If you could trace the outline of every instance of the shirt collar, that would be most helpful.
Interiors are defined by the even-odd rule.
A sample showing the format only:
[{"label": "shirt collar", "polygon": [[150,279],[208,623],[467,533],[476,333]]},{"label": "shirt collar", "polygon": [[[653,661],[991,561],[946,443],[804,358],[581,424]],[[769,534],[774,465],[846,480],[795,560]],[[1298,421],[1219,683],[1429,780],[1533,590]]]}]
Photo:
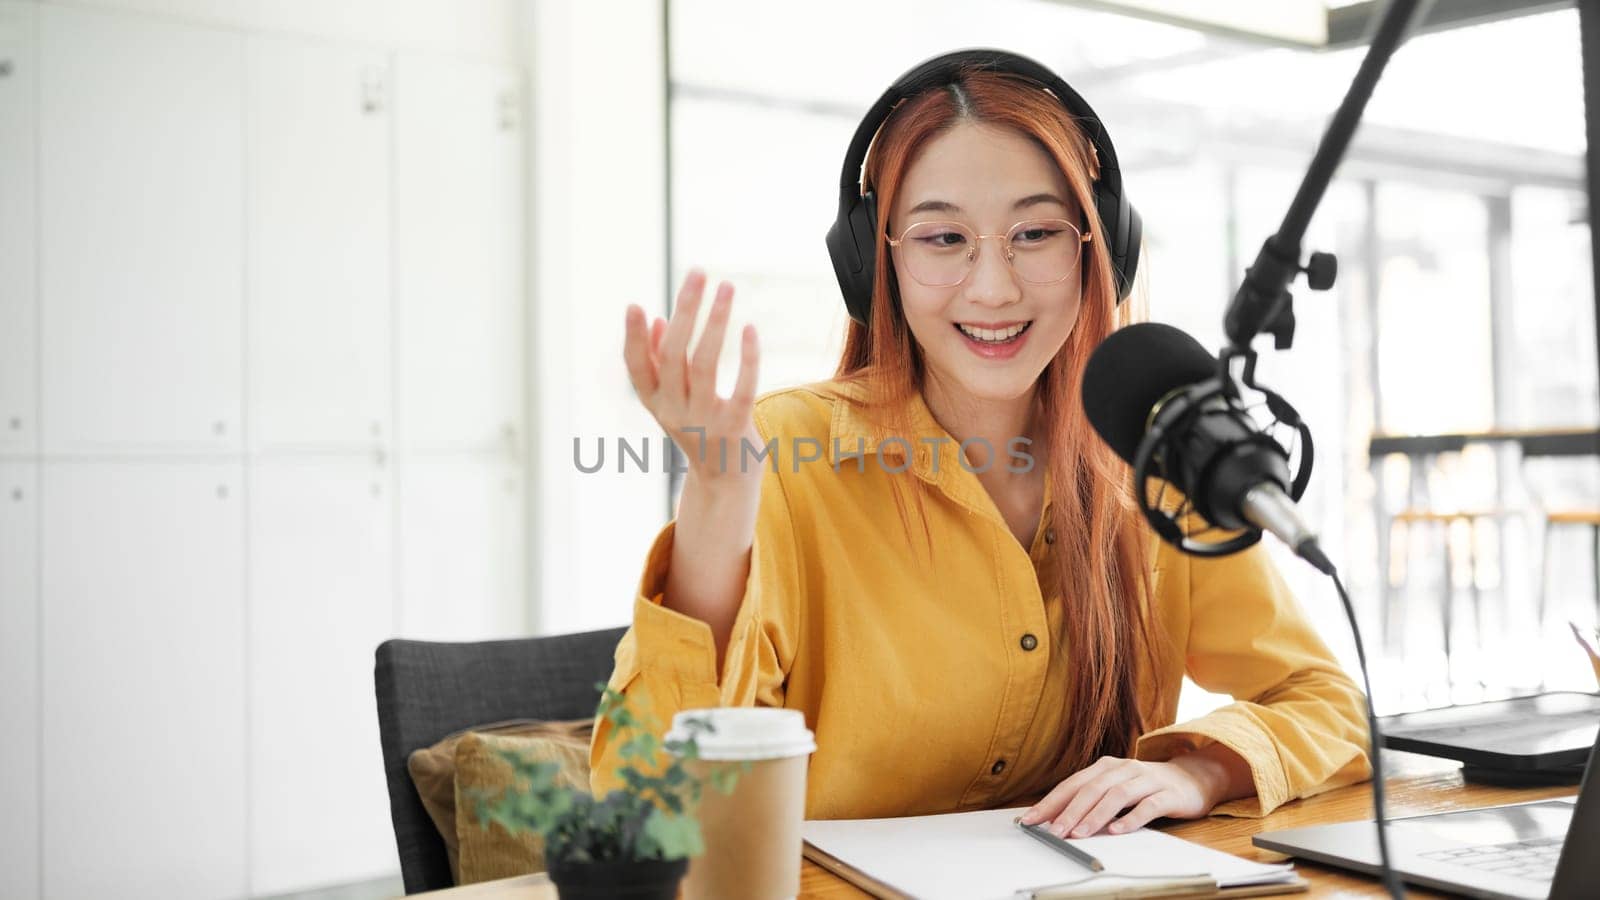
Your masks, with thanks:
[{"label": "shirt collar", "polygon": [[[829,462],[837,471],[881,464],[889,471],[905,464],[907,450],[913,455],[908,470],[971,508],[998,516],[998,510],[975,474],[962,465],[959,444],[933,416],[921,392],[914,390],[904,412],[912,433],[898,436],[886,434],[883,427],[876,424],[870,414],[870,389],[863,379],[830,382],[830,389],[837,399],[833,406],[828,453]],[[1050,480],[1047,476],[1043,506],[1046,522],[1052,502]],[[996,447],[996,459],[1005,464],[1007,447]],[[934,450],[939,454],[938,466],[934,465]],[[857,456],[867,457],[861,464],[856,461]]]},{"label": "shirt collar", "polygon": [[910,427],[910,434],[890,435],[871,418],[869,387],[861,380],[834,383],[834,391],[839,399],[835,402],[830,427],[829,461],[833,464],[848,462],[859,454],[878,454],[904,461],[908,450],[918,466],[931,469],[933,448],[938,439],[944,438],[949,444],[937,444],[942,450],[956,442],[932,415],[920,391],[914,391],[905,411]]}]

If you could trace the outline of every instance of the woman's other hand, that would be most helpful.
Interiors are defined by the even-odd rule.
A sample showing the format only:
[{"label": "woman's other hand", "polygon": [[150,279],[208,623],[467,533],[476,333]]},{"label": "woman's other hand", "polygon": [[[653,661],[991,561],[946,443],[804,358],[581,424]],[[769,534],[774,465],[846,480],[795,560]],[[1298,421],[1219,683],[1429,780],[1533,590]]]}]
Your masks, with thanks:
[{"label": "woman's other hand", "polygon": [[1105,831],[1113,835],[1132,831],[1159,817],[1198,818],[1207,815],[1219,802],[1253,794],[1254,788],[1249,766],[1240,756],[1218,743],[1164,762],[1151,762],[1106,756],[1064,780],[1021,817],[1022,824],[1050,823],[1050,829],[1060,837],[1081,838]]}]

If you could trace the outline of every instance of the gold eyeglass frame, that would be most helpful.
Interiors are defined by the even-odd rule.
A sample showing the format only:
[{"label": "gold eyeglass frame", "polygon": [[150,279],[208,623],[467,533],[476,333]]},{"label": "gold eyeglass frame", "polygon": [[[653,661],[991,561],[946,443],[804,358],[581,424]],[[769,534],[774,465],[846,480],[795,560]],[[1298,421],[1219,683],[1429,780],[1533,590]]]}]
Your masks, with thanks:
[{"label": "gold eyeglass frame", "polygon": [[[1023,219],[1015,223],[1004,233],[978,234],[960,223],[946,220],[915,221],[902,230],[899,239],[884,235],[890,248],[898,249],[904,242],[909,231],[915,228],[931,225],[947,225],[972,237],[973,243],[967,254],[967,267],[960,280],[947,284],[929,284],[913,277],[919,283],[929,287],[952,287],[962,284],[974,269],[981,240],[988,238],[1001,238],[1005,259],[1014,272],[1028,284],[1043,285],[1059,284],[1071,276],[1082,260],[1081,245],[1092,242],[1093,231],[1085,231],[1069,220],[1058,218]],[[1036,282],[1028,280],[1017,271],[1014,261],[1015,253],[1011,243],[1011,237],[1021,225],[1036,223],[1061,223],[1079,235],[1080,250],[1077,261],[1061,278],[1048,282]]]}]

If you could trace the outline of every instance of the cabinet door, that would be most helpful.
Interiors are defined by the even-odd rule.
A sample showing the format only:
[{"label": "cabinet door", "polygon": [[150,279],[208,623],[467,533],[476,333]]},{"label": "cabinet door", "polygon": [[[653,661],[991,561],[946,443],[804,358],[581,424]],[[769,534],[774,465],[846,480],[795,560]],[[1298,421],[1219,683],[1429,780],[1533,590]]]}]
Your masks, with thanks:
[{"label": "cabinet door", "polygon": [[414,449],[474,448],[515,438],[522,418],[523,386],[523,164],[517,77],[498,69],[451,60],[400,56],[395,63],[396,270],[399,424],[405,445]]},{"label": "cabinet door", "polygon": [[242,126],[243,38],[237,33],[53,5],[40,6],[40,261],[45,447],[47,451],[162,448],[224,450],[238,447],[242,358]]},{"label": "cabinet door", "polygon": [[239,897],[246,893],[245,663],[241,466],[230,463],[43,463],[41,539],[43,854],[45,897],[196,898]]},{"label": "cabinet door", "polygon": [[0,797],[5,797],[5,814],[0,816],[0,896],[11,898],[35,898],[39,896],[39,745],[36,739],[39,723],[37,529],[38,521],[37,469],[33,464],[0,463],[0,686],[0,720],[8,737],[0,742]]},{"label": "cabinet door", "polygon": [[526,625],[523,491],[516,471],[505,462],[474,458],[446,459],[406,462],[399,467],[401,504],[400,526],[401,602],[399,633],[412,638],[440,640],[479,640],[523,633]]},{"label": "cabinet door", "polygon": [[37,331],[35,181],[35,94],[38,83],[34,36],[36,7],[30,3],[0,3],[0,451],[32,452],[37,449]]},{"label": "cabinet door", "polygon": [[363,460],[309,459],[260,462],[251,466],[249,528],[249,623],[251,895],[269,895],[383,875],[398,867],[383,772],[375,752],[379,744],[372,680],[373,650],[393,632],[392,510],[387,471]]},{"label": "cabinet door", "polygon": [[248,110],[249,155],[248,300],[252,441],[259,446],[350,444],[386,437],[390,415],[389,170],[387,63],[386,55],[268,38],[249,39]]}]

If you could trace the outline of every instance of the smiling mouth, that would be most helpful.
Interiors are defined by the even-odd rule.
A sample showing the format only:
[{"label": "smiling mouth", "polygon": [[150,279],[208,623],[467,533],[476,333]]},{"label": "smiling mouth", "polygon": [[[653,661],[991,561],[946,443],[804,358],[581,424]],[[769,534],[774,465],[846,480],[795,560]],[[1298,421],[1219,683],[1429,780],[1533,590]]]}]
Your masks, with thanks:
[{"label": "smiling mouth", "polygon": [[954,327],[968,338],[979,343],[1001,345],[1015,341],[1031,327],[1032,320],[1003,328],[995,329],[974,327],[961,323],[954,323]]}]

